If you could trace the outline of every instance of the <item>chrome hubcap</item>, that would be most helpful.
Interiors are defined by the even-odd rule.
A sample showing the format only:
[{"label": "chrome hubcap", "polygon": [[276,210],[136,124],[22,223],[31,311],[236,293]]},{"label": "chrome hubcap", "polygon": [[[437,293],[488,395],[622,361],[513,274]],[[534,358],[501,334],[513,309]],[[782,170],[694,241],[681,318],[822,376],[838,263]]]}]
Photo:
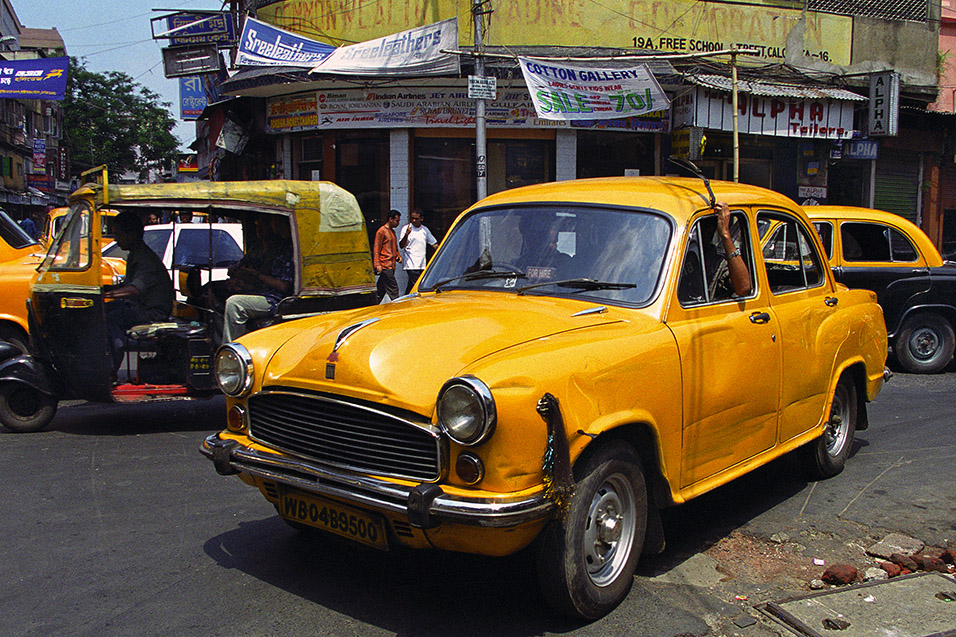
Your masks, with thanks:
[{"label": "chrome hubcap", "polygon": [[831,456],[837,456],[845,443],[848,428],[847,424],[850,417],[847,390],[840,384],[835,393],[828,423],[824,435],[827,453]]},{"label": "chrome hubcap", "polygon": [[634,494],[626,478],[617,474],[608,477],[594,495],[590,504],[584,538],[584,550],[588,573],[593,582],[599,586],[607,585],[616,579],[627,560],[634,540],[636,522]]},{"label": "chrome hubcap", "polygon": [[940,337],[935,331],[929,328],[923,327],[913,331],[910,338],[911,350],[915,356],[923,360],[932,358],[936,353],[940,346]]}]

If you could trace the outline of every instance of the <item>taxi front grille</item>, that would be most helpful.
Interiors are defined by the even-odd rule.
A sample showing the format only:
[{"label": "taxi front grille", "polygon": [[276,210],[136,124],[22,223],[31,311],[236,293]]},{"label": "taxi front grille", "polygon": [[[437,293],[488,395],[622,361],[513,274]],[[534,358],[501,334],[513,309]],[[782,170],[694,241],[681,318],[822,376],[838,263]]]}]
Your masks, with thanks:
[{"label": "taxi front grille", "polygon": [[271,391],[252,396],[248,401],[251,438],[268,446],[317,462],[364,473],[431,482],[438,480],[441,473],[441,440],[435,430],[370,407],[315,395]]}]

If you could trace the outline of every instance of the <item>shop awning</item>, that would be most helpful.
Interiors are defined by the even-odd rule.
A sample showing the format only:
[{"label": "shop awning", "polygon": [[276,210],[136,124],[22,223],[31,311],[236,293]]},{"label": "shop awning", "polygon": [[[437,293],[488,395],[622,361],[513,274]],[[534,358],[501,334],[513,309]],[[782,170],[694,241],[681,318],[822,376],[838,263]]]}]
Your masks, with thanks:
[{"label": "shop awning", "polygon": [[[749,80],[738,80],[738,92],[767,97],[789,98],[796,99],[829,99],[851,101],[867,101],[869,97],[844,89],[831,87],[773,83]],[[731,78],[717,75],[685,75],[686,80],[693,84],[704,87],[729,93],[733,91]]]}]

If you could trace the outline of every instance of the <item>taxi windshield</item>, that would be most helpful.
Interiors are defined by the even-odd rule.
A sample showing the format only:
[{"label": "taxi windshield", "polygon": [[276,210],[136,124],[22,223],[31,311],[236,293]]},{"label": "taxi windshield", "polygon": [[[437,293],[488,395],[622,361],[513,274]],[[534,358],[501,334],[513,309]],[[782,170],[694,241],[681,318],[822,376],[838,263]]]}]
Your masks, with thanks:
[{"label": "taxi windshield", "polygon": [[435,257],[419,287],[420,291],[443,291],[455,288],[474,288],[556,296],[569,296],[634,306],[646,305],[655,297],[673,227],[666,217],[651,212],[562,204],[483,209],[471,214],[455,228]]}]

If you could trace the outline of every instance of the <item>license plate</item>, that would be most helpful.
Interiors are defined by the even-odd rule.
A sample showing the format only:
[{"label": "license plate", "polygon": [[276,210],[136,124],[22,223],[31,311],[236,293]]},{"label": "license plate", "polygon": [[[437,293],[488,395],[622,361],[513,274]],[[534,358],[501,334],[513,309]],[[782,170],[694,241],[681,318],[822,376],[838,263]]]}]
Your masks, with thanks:
[{"label": "license plate", "polygon": [[382,550],[388,550],[385,528],[382,520],[359,510],[311,496],[299,494],[283,494],[280,501],[280,513],[284,518],[318,528]]}]

